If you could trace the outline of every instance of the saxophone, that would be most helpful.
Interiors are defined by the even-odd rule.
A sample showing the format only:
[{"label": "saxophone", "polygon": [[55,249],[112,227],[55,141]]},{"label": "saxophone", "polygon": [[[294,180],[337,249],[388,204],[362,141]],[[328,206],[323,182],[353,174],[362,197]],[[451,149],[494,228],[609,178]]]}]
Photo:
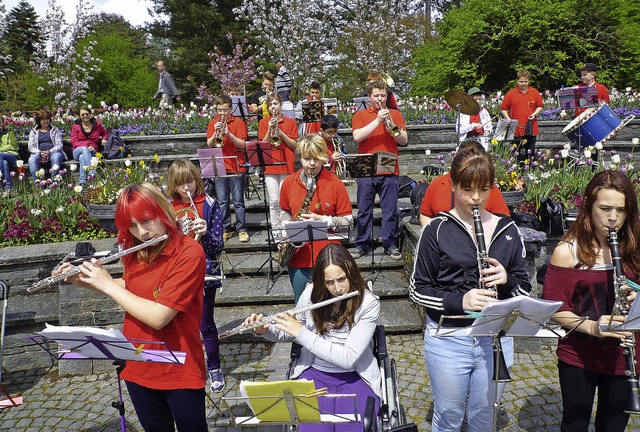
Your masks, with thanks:
[{"label": "saxophone", "polygon": [[[310,209],[311,202],[316,189],[315,169],[309,169],[309,176],[311,181],[307,188],[307,192],[303,200],[302,206],[296,214],[293,220],[296,221],[303,221],[302,214],[308,214]],[[289,264],[295,253],[298,248],[289,242],[283,242],[276,258],[275,259],[279,266],[283,268],[288,267]]]},{"label": "saxophone", "polygon": [[[626,282],[626,278],[623,269],[622,262],[617,234],[614,228],[609,228],[609,243],[614,271],[614,306],[611,315],[615,315],[628,316],[630,309],[630,304],[627,298],[628,290],[623,288]],[[625,374],[631,390],[630,398],[627,406],[624,411],[630,414],[640,414],[640,393],[639,378],[637,373],[635,357],[636,357],[635,347],[636,343],[634,333],[629,337],[620,340],[626,362],[626,367]]]},{"label": "saxophone", "polygon": [[[482,270],[489,268],[489,263],[487,262],[488,254],[480,212],[478,206],[472,206],[472,214],[478,253],[477,257],[478,261],[479,273],[480,278],[482,278]],[[493,381],[502,382],[507,382],[512,380],[509,373],[503,351],[500,337],[504,336],[502,330],[496,337],[492,338],[494,367],[493,374]],[[478,288],[493,291],[497,293],[497,286],[488,287],[481,281]]]}]

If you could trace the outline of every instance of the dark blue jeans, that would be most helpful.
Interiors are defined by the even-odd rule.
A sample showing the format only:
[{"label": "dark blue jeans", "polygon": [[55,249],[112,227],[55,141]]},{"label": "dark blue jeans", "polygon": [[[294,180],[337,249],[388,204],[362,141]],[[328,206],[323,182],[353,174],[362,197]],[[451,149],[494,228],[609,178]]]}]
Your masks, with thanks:
[{"label": "dark blue jeans", "polygon": [[0,153],[0,169],[2,173],[2,181],[4,189],[10,189],[12,186],[12,179],[10,175],[11,168],[16,166],[16,164],[18,157],[8,153]]},{"label": "dark blue jeans", "polygon": [[216,195],[219,202],[223,218],[223,228],[224,232],[228,232],[232,231],[230,204],[230,196],[233,200],[236,222],[236,231],[239,232],[247,231],[245,219],[245,205],[243,192],[246,174],[241,174],[236,177],[219,177],[215,179]]},{"label": "dark blue jeans", "polygon": [[204,290],[204,298],[200,329],[206,354],[207,370],[220,369],[221,365],[218,330],[215,322],[214,315],[216,292],[217,286],[206,286]]},{"label": "dark blue jeans", "polygon": [[398,177],[394,175],[383,175],[372,178],[357,178],[357,201],[358,205],[357,224],[357,235],[355,243],[356,247],[361,249],[367,251],[373,246],[370,242],[373,225],[373,208],[376,193],[380,196],[380,205],[382,212],[382,219],[381,234],[382,244],[385,250],[398,247],[397,224],[398,182]]}]

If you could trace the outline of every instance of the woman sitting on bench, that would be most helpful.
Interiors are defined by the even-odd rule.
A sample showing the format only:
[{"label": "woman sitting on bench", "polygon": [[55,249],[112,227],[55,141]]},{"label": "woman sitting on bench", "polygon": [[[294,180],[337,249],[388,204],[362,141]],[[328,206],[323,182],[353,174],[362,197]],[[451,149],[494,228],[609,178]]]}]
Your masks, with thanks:
[{"label": "woman sitting on bench", "polygon": [[37,179],[36,173],[40,168],[40,164],[50,162],[52,178],[57,175],[62,163],[66,158],[63,149],[63,144],[61,132],[57,127],[51,125],[51,121],[52,117],[49,111],[42,109],[36,112],[36,126],[30,131],[28,143],[28,149],[31,154],[28,161],[29,169],[33,179]]}]

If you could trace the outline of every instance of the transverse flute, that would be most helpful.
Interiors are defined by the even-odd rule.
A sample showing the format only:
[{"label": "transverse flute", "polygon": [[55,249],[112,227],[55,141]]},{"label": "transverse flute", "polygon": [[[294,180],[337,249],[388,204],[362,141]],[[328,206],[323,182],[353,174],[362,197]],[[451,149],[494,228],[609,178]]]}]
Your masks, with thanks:
[{"label": "transverse flute", "polygon": [[301,308],[293,309],[281,312],[264,317],[260,320],[247,325],[242,324],[232,329],[222,333],[219,336],[219,340],[223,339],[236,334],[241,334],[252,329],[269,324],[276,324],[275,317],[278,315],[289,312],[295,315],[310,311],[358,295],[358,291],[353,291],[340,296],[339,296],[307,306]]},{"label": "transverse flute", "polygon": [[[145,248],[161,242],[168,238],[168,234],[165,234],[159,237],[151,239],[145,242],[127,249],[105,257],[97,261],[104,264],[116,261],[122,257]],[[26,290],[30,293],[38,291],[63,280],[68,277],[72,276],[81,272],[80,267],[76,267],[61,274],[43,279],[35,283]]]}]

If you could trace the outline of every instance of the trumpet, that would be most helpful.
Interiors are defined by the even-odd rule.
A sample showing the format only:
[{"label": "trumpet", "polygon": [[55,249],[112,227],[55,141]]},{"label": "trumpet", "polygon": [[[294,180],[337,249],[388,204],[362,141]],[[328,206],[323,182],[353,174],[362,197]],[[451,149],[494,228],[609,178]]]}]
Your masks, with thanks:
[{"label": "trumpet", "polygon": [[[118,260],[122,257],[131,253],[136,252],[142,249],[159,243],[167,239],[169,235],[165,234],[159,237],[151,239],[145,242],[114,254],[110,255],[98,260],[99,263],[104,264],[110,263]],[[26,290],[30,293],[38,291],[63,280],[69,277],[77,274],[81,272],[80,267],[74,267],[74,268],[58,275],[46,278],[35,283]]]},{"label": "trumpet", "polygon": [[219,148],[223,147],[224,143],[224,139],[223,138],[224,134],[223,130],[224,131],[227,125],[227,120],[225,115],[221,120],[221,127],[215,131],[214,136],[213,134],[214,142],[214,147]]},{"label": "trumpet", "polygon": [[296,315],[308,312],[309,311],[323,307],[333,303],[353,297],[359,294],[358,291],[354,291],[326,300],[300,308],[297,308],[274,314],[264,317],[260,320],[246,325],[242,324],[232,329],[222,333],[219,336],[220,341],[221,340],[230,336],[243,333],[262,326],[270,324],[276,324],[275,318],[280,314],[289,313]]},{"label": "trumpet", "polygon": [[277,120],[276,121],[274,125],[270,127],[270,142],[272,146],[276,146],[280,145],[282,141],[280,137],[278,135],[279,133],[278,120],[276,116],[276,109],[274,108],[271,114],[273,119]]},{"label": "trumpet", "polygon": [[[385,119],[385,125],[386,129],[390,134],[393,138],[399,137],[402,132],[402,129],[394,123],[392,118],[391,117],[390,113],[389,112],[389,117]],[[386,105],[384,101],[380,101],[379,104],[379,110],[386,109]]]}]

